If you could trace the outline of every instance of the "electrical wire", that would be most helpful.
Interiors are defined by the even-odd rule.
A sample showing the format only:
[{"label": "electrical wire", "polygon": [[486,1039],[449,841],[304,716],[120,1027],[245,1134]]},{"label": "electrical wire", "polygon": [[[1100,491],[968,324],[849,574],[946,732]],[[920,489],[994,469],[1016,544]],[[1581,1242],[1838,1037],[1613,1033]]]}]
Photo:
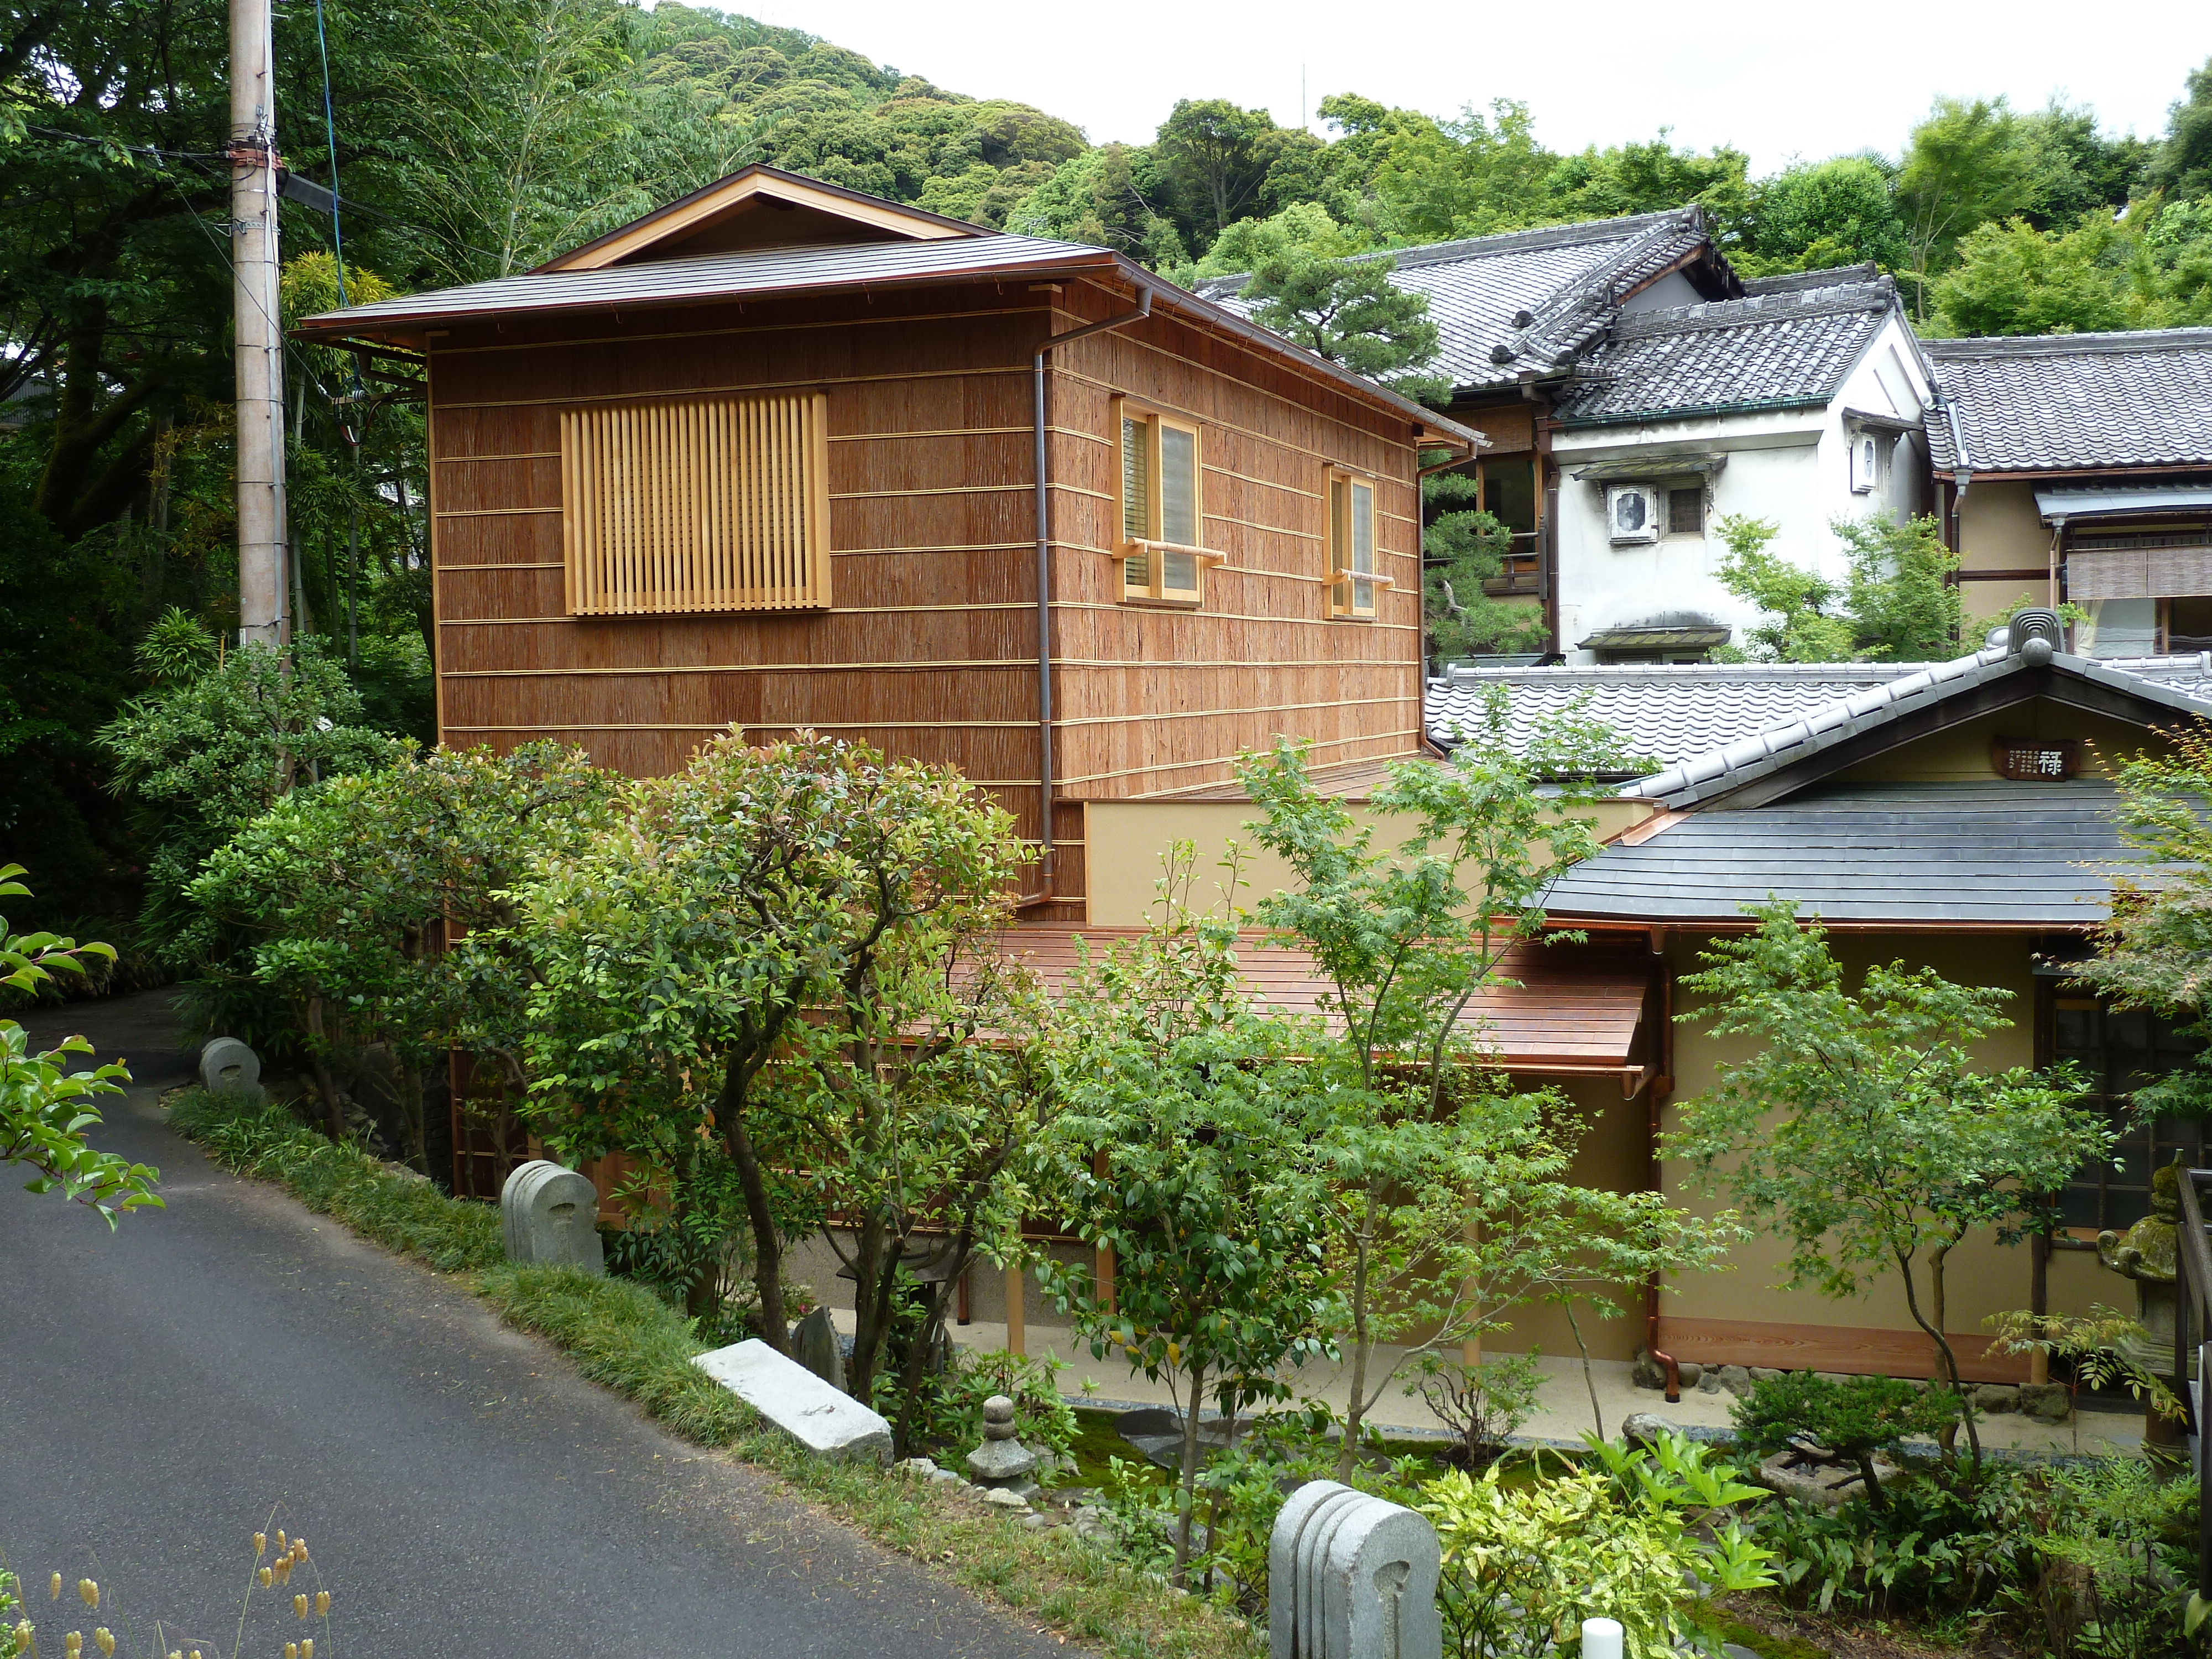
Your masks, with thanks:
[{"label": "electrical wire", "polygon": [[334,109],[330,74],[323,0],[315,0],[315,12],[325,111],[326,143],[330,169],[334,255],[340,309],[347,308],[348,303],[340,209],[341,202],[338,157],[335,137]]}]

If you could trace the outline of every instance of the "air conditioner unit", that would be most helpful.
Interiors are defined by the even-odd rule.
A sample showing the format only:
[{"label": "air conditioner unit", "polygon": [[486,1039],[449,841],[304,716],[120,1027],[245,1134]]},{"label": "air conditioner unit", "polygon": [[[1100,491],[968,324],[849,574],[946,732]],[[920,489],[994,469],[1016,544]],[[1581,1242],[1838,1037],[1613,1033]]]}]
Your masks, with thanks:
[{"label": "air conditioner unit", "polygon": [[1615,545],[1653,544],[1662,532],[1662,496],[1656,486],[1641,483],[1613,485],[1606,490],[1610,540]]},{"label": "air conditioner unit", "polygon": [[1880,454],[1877,440],[1874,434],[1863,432],[1854,435],[1850,447],[1850,488],[1855,493],[1864,494],[1873,492],[1878,486]]}]

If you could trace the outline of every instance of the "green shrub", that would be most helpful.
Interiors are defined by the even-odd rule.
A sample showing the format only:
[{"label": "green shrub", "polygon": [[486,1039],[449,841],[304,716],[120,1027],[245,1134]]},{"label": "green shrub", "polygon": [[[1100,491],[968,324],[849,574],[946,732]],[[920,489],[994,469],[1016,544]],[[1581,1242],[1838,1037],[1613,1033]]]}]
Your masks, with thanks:
[{"label": "green shrub", "polygon": [[1936,1435],[1960,1420],[1964,1404],[1957,1394],[1942,1388],[1917,1389],[1902,1379],[1863,1376],[1838,1381],[1802,1371],[1760,1381],[1732,1408],[1738,1446],[1761,1459],[1784,1449],[1795,1437],[1804,1436],[1860,1467],[1869,1503],[1878,1509],[1887,1501],[1874,1463],[1878,1452],[1902,1458],[1901,1443],[1910,1436]]},{"label": "green shrub", "polygon": [[1439,1594],[1449,1644],[1465,1659],[1510,1655],[1529,1659],[1575,1650],[1583,1619],[1608,1616],[1622,1623],[1630,1659],[1655,1659],[1686,1644],[1717,1653],[1719,1641],[1698,1622],[1692,1577],[1726,1593],[1771,1585],[1767,1552],[1751,1540],[1733,1516],[1716,1526],[1722,1512],[1764,1494],[1736,1480],[1736,1470],[1680,1436],[1667,1435],[1648,1450],[1591,1441],[1594,1464],[1516,1486],[1502,1484],[1496,1465],[1478,1480],[1455,1469],[1425,1486],[1422,1510],[1436,1525],[1444,1559]]},{"label": "green shrub", "polygon": [[1794,1502],[1776,1503],[1762,1512],[1756,1528],[1759,1544],[1774,1553],[1780,1594],[1790,1605],[1825,1613],[1837,1609],[1886,1617],[1899,1614],[1942,1614],[1985,1607],[2033,1576],[2032,1494],[2017,1472],[1990,1464],[1978,1480],[1941,1481],[1922,1475],[1891,1483],[1883,1508],[1856,1497],[1833,1511]]}]

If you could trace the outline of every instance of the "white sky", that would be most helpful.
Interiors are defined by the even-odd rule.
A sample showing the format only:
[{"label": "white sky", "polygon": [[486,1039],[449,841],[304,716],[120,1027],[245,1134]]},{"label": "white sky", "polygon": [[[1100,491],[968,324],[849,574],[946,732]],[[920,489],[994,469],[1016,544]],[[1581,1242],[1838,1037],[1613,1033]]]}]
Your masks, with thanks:
[{"label": "white sky", "polygon": [[2108,129],[2157,136],[2187,70],[2212,57],[2212,7],[2199,0],[2136,0],[2057,5],[2044,0],[1925,0],[1906,6],[1838,0],[1714,7],[1554,0],[1516,5],[1290,0],[1264,5],[1180,1],[1153,7],[1078,5],[1061,0],[732,0],[725,9],[810,32],[954,91],[1024,100],[1080,125],[1094,142],[1147,140],[1178,98],[1223,96],[1293,125],[1299,120],[1302,71],[1310,103],[1339,90],[1443,115],[1504,95],[1529,105],[1540,140],[1558,151],[1649,137],[1665,122],[1680,146],[1730,143],[1749,152],[1754,173],[1869,146],[1894,153],[1936,94],[2009,96],[2017,107],[2039,107],[2054,90],[2094,107]]}]

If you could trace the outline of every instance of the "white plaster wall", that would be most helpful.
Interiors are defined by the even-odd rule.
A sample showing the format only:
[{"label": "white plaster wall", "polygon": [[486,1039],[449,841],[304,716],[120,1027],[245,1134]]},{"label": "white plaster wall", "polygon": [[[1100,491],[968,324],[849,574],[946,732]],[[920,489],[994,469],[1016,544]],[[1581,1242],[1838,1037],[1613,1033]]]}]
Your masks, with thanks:
[{"label": "white plaster wall", "polygon": [[[1887,320],[1828,405],[1559,432],[1553,449],[1562,474],[1557,537],[1561,637],[1571,664],[1595,661],[1578,643],[1598,630],[1645,623],[1666,614],[1694,612],[1741,631],[1762,619],[1758,609],[1729,592],[1717,575],[1726,550],[1714,526],[1729,515],[1768,519],[1780,526],[1771,550],[1834,581],[1844,580],[1847,559],[1831,523],[1878,510],[1895,518],[1920,509],[1922,458],[1909,439],[1890,444],[1886,471],[1875,492],[1857,495],[1850,489],[1847,409],[1917,421],[1929,392],[1917,356],[1899,319]],[[1649,459],[1654,479],[1668,479],[1668,457],[1724,453],[1727,465],[1710,482],[1705,534],[1663,537],[1650,544],[1614,547],[1609,539],[1603,483],[1575,480],[1572,473],[1592,462]]]}]

